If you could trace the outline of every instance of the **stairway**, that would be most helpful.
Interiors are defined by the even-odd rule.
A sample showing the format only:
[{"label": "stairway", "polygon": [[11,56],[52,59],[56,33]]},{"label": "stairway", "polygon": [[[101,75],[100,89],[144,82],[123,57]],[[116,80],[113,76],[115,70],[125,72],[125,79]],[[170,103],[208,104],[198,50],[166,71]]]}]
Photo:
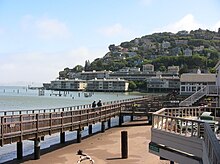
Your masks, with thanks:
[{"label": "stairway", "polygon": [[203,97],[206,96],[219,96],[220,94],[220,86],[206,85],[208,86],[205,86],[198,91],[194,93],[190,96],[184,100],[180,102],[179,106],[185,106],[187,107],[192,106],[192,105]]},{"label": "stairway", "polygon": [[179,106],[185,106],[187,107],[191,106],[197,101],[207,94],[207,86],[205,86],[205,87],[194,93],[190,96],[184,100],[180,102]]}]

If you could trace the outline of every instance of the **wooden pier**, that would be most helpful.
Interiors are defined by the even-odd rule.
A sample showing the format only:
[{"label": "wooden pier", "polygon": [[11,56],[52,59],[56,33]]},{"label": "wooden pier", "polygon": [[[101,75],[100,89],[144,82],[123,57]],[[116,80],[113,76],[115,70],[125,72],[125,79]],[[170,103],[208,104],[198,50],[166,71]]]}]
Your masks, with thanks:
[{"label": "wooden pier", "polygon": [[150,124],[152,119],[152,112],[156,111],[163,107],[164,96],[158,97],[142,97],[124,100],[103,103],[103,107],[92,108],[90,104],[86,105],[53,109],[33,110],[11,111],[0,111],[0,146],[13,143],[17,143],[17,159],[22,159],[23,155],[23,147],[22,140],[30,140],[34,141],[34,159],[40,159],[40,141],[47,135],[51,135],[55,133],[60,133],[60,143],[65,143],[65,131],[77,131],[77,142],[81,142],[81,133],[84,128],[88,126],[89,135],[93,134],[92,133],[92,125],[98,122],[102,123],[101,124],[101,132],[104,132],[106,128],[106,121],[110,128],[111,122],[111,118],[115,117],[119,117],[119,127],[123,122],[123,116],[131,116],[132,121],[134,116],[147,116]]}]

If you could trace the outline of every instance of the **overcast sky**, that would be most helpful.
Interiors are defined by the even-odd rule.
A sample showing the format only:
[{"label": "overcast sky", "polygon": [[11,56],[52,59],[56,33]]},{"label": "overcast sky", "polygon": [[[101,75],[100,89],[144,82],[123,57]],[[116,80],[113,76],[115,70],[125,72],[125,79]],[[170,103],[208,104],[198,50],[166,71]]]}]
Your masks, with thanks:
[{"label": "overcast sky", "polygon": [[95,58],[103,57],[108,51],[108,46],[111,44],[119,45],[121,42],[133,40],[132,39],[157,32],[176,32],[182,30],[194,30],[199,28],[217,31],[220,26],[220,0],[18,0],[0,0],[0,85],[20,85],[35,84],[52,81],[58,76],[58,72],[67,67],[72,68],[79,64],[84,66],[85,60],[90,60],[91,63]]}]

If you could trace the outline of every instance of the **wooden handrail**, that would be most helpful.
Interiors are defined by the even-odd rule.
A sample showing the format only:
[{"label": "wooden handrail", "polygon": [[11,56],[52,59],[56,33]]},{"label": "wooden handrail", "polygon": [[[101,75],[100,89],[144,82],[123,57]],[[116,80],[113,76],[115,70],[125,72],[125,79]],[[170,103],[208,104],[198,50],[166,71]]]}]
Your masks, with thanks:
[{"label": "wooden handrail", "polygon": [[[41,109],[25,110],[14,110],[0,111],[0,116],[13,115],[25,114],[36,113],[49,113],[53,112],[68,111],[84,109],[91,108],[91,104],[86,104],[82,105],[72,106],[56,108]],[[122,103],[131,101],[135,101],[143,99],[147,99],[150,98],[145,96],[142,96],[138,97],[132,98],[120,100],[115,101],[103,102],[103,106],[106,105],[114,104],[118,103]]]},{"label": "wooden handrail", "polygon": [[[129,108],[135,103],[144,102],[150,99],[146,97],[137,98],[128,100],[118,101],[114,104],[110,102],[107,106],[106,104],[101,107],[94,109],[99,111],[99,115],[97,116],[95,111],[91,107],[83,109],[76,110],[65,110],[65,108],[61,108],[58,111],[54,110],[43,110],[35,112],[36,111],[28,110],[24,115],[20,111],[15,115],[8,115],[0,116],[1,121],[0,128],[0,146],[10,143],[15,142],[22,140],[31,139],[47,135],[50,135],[54,133],[66,131],[71,130],[76,130],[80,127],[89,126],[87,125],[102,121],[106,121],[112,117],[119,116],[122,110],[125,110],[125,103]],[[67,108],[69,109],[74,109],[73,108]]]},{"label": "wooden handrail", "polygon": [[215,135],[214,135],[212,130],[209,124],[207,123],[205,123],[204,126],[204,132],[205,130],[204,137],[204,141],[206,149],[210,162],[211,163],[216,164],[220,164],[220,145],[218,140],[217,140]]}]

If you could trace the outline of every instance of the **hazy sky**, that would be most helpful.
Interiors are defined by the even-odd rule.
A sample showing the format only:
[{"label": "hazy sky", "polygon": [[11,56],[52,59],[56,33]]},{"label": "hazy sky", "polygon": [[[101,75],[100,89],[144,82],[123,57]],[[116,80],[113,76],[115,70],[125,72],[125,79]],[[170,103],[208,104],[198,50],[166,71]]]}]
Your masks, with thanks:
[{"label": "hazy sky", "polygon": [[98,57],[103,57],[108,51],[108,46],[111,44],[119,45],[121,42],[133,40],[132,39],[156,32],[170,31],[174,33],[181,30],[194,30],[199,28],[217,31],[220,26],[220,0],[18,0],[0,0],[0,85],[27,84],[49,82],[59,76],[57,73],[67,67],[72,68],[79,64],[84,66],[85,60],[90,60],[91,62]]}]

